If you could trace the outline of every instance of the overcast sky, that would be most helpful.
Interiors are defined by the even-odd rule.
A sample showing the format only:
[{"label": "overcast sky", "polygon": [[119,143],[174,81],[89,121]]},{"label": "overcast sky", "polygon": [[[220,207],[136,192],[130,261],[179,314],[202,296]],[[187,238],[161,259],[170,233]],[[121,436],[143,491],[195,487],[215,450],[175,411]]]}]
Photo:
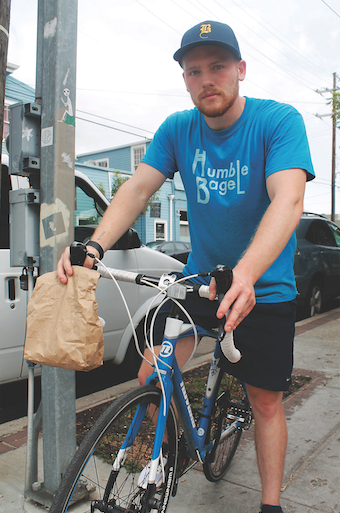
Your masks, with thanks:
[{"label": "overcast sky", "polygon": [[[307,185],[305,200],[305,210],[321,213],[331,213],[331,172],[332,122],[330,117],[317,118],[315,114],[330,114],[331,108],[326,104],[331,94],[326,92],[323,96],[314,91],[332,88],[334,71],[340,76],[340,0],[183,0],[78,0],[77,91],[76,106],[78,118],[86,118],[120,130],[116,130],[76,119],[76,154],[143,141],[144,137],[151,137],[163,120],[172,112],[192,108],[191,100],[185,89],[179,65],[173,59],[173,54],[179,47],[182,34],[195,24],[207,20],[215,20],[227,23],[233,28],[239,41],[242,57],[247,61],[247,78],[241,85],[241,94],[249,97],[268,98],[291,104],[301,112],[305,122],[317,179]],[[37,0],[11,0],[11,11],[8,62],[21,66],[12,76],[35,87]],[[336,213],[340,214],[340,137],[337,129],[337,166]],[[120,129],[137,135],[129,135]]]}]

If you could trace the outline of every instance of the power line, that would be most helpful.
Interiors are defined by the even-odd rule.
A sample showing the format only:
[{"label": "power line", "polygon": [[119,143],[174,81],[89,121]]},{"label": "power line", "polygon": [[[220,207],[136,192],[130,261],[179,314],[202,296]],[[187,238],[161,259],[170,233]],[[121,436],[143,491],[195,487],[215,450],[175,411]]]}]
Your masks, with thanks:
[{"label": "power line", "polygon": [[138,0],[134,0],[151,14],[164,24],[170,28],[178,34],[182,35],[181,34],[181,33],[176,30],[176,29],[167,23],[159,17],[153,12],[144,5]]},{"label": "power line", "polygon": [[188,11],[182,6],[178,4],[173,0],[169,0],[173,3],[178,7],[191,16],[197,21],[201,21],[199,19],[195,17],[192,13]]},{"label": "power line", "polygon": [[100,126],[125,133],[127,134],[136,136],[147,140],[148,138],[139,134],[134,133],[129,131],[127,131],[114,127],[107,125],[83,118],[76,116],[76,119],[91,123]]},{"label": "power line", "polygon": [[[301,81],[299,76],[292,72],[287,70],[281,66],[280,66],[273,60],[256,48],[255,50],[257,52],[277,67],[283,71],[286,75],[290,75],[291,79],[299,83],[303,86],[309,88],[307,89],[314,90]],[[221,21],[221,18],[214,13],[209,9],[204,6],[200,0],[195,0],[198,4],[205,8],[208,13]],[[238,37],[239,40],[252,49],[254,47],[246,41],[243,37],[239,36]],[[224,7],[220,6],[225,12],[230,13]],[[283,74],[276,70],[276,74],[277,73],[282,75]],[[263,65],[269,67],[269,66],[262,62]],[[260,62],[256,57],[252,57]],[[236,15],[231,15],[233,16],[237,19]],[[188,1],[193,5],[193,3],[189,0]],[[242,22],[245,26],[247,25]]]},{"label": "power line", "polygon": [[139,130],[150,133],[154,136],[154,132],[144,129],[134,126],[128,124],[113,120],[109,118],[104,117],[91,113],[86,112],[79,109],[76,109],[76,111],[84,114],[96,117],[100,119],[101,119],[115,123],[131,128]]},{"label": "power line", "polygon": [[340,18],[340,15],[331,7],[323,0],[321,0],[334,14]]},{"label": "power line", "polygon": [[175,97],[186,98],[189,96],[186,94],[180,94],[158,93],[152,93],[137,91],[129,91],[123,90],[125,91],[107,90],[98,89],[86,88],[78,88],[77,86],[77,91],[88,91],[106,93],[125,94],[132,95],[130,94],[139,95],[156,96]]},{"label": "power line", "polygon": [[[314,90],[305,83],[301,81],[300,77],[294,73],[278,65],[275,61],[271,59],[266,55],[259,51],[260,50],[254,49],[259,53],[266,59],[268,60],[278,68],[282,70],[281,73],[277,68],[275,71],[276,73],[285,77],[290,76],[290,78],[304,87],[306,87],[314,92]],[[163,23],[173,30],[178,33],[179,32],[170,25],[160,18],[151,10],[147,8],[138,0],[135,1],[144,7],[147,11],[158,19]],[[198,4],[202,6],[205,10],[207,12],[216,18],[221,19],[215,15],[212,11],[208,9],[198,0],[197,0],[195,5],[191,0],[187,0],[190,4],[199,9]],[[245,40],[241,37],[238,38],[243,41],[246,45],[253,49],[253,47]],[[252,57],[262,63],[264,66],[269,67],[269,66],[255,57]],[[191,13],[190,15],[195,19],[197,19]],[[179,7],[174,1],[173,3]],[[225,8],[224,11],[228,12]]]},{"label": "power line", "polygon": [[[277,34],[279,34],[286,39],[286,36],[282,33],[275,27],[275,33],[273,32],[260,22],[261,21],[256,20],[257,22],[271,34],[288,47],[292,49],[295,53],[299,55],[308,62],[317,68],[324,73],[328,75],[329,75],[329,72],[323,69],[314,62],[309,59],[302,53],[290,44],[284,41],[280,38],[279,38]],[[243,1],[242,3],[253,13],[253,18],[257,17],[263,20],[266,24],[268,23],[269,25],[269,22],[262,17],[263,16],[257,14],[248,4]],[[240,9],[241,9],[249,15],[249,13],[239,5],[237,4]],[[231,1],[235,3],[234,0]]]},{"label": "power line", "polygon": [[[283,52],[278,48],[276,46],[276,50],[283,55],[283,56],[315,76],[316,78],[320,79],[320,77],[299,63],[288,55]],[[247,24],[234,15],[233,16],[258,37],[267,43],[269,42],[260,34],[247,25]],[[277,36],[272,32],[261,24],[260,25],[267,30],[279,40],[285,44],[281,39],[277,38]],[[248,14],[246,10],[241,7],[233,0],[231,0],[234,4]],[[216,4],[220,6],[223,10],[228,11],[216,0],[214,0]]]}]

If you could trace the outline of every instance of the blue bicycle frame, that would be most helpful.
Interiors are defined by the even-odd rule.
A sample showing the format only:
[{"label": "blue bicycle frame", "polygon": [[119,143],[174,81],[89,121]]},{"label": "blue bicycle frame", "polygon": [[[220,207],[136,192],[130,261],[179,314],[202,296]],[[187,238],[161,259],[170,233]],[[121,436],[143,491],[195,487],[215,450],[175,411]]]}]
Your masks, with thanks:
[{"label": "blue bicycle frame", "polygon": [[[182,376],[175,357],[175,350],[178,339],[194,335],[194,332],[190,325],[183,325],[183,321],[168,316],[166,322],[165,331],[158,362],[158,374],[155,370],[146,380],[146,385],[155,384],[161,379],[163,386],[163,391],[160,402],[155,435],[152,458],[149,476],[149,484],[155,483],[159,459],[164,436],[165,428],[172,397],[174,398],[180,420],[184,431],[190,458],[203,463],[207,454],[212,450],[213,442],[206,443],[206,437],[209,430],[212,410],[215,402],[216,390],[220,383],[219,377],[221,370],[218,365],[221,355],[220,344],[216,343],[209,373],[205,396],[198,427],[196,425],[184,384]],[[118,470],[141,425],[146,411],[147,403],[138,406],[128,432],[114,464],[113,469]],[[222,434],[221,439],[242,426],[242,422],[236,419]],[[208,336],[216,339],[219,335],[215,332],[205,330],[197,325],[196,329],[199,337]]]}]

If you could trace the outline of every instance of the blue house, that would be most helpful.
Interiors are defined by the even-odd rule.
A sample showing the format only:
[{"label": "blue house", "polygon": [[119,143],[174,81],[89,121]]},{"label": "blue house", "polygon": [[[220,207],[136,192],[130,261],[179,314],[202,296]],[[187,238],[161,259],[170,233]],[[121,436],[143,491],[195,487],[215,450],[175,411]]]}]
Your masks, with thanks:
[{"label": "blue house", "polygon": [[[158,192],[158,199],[147,210],[146,214],[139,217],[135,227],[138,232],[143,243],[150,242],[157,239],[190,241],[187,217],[187,202],[182,180],[177,172],[173,180],[167,179]],[[89,153],[77,155],[76,168],[84,173],[98,186],[105,191],[106,197],[111,198],[112,182],[116,172],[128,178],[133,174],[144,155],[151,141],[147,140],[142,143],[136,143]]]}]

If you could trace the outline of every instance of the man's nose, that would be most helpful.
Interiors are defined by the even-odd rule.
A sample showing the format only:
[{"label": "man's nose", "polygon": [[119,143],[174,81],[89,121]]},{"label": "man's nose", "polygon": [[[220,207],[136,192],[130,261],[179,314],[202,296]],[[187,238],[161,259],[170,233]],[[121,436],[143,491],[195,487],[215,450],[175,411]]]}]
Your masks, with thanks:
[{"label": "man's nose", "polygon": [[214,81],[211,73],[207,72],[203,74],[202,79],[202,83],[203,87],[210,87],[214,85]]}]

